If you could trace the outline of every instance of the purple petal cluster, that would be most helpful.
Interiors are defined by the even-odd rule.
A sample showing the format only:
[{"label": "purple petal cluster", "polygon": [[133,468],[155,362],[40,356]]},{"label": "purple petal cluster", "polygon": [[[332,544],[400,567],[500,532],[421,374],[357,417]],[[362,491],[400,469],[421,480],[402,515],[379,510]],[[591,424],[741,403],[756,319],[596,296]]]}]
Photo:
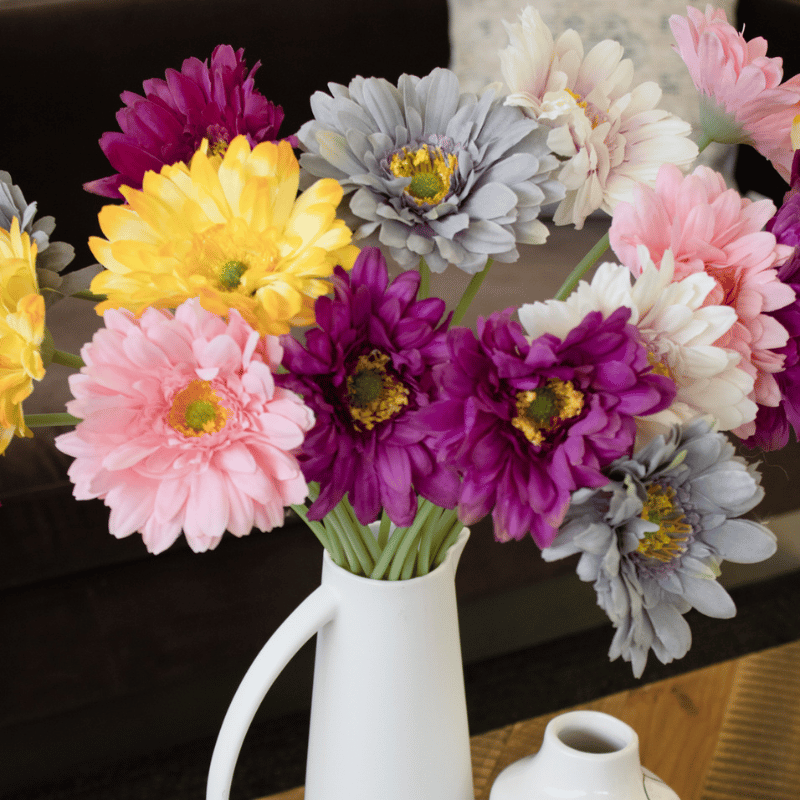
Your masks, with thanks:
[{"label": "purple petal cluster", "polygon": [[[439,370],[442,396],[422,416],[436,437],[439,458],[454,465],[463,478],[459,499],[459,519],[470,525],[491,511],[497,540],[521,539],[529,532],[541,548],[551,544],[569,504],[572,490],[603,485],[608,480],[600,471],[613,460],[631,451],[635,436],[634,416],[654,413],[668,406],[675,395],[674,382],[652,372],[636,328],[627,323],[631,310],[620,308],[603,321],[601,312],[591,312],[562,340],[548,333],[529,342],[521,325],[510,318],[510,309],[479,321],[477,338],[469,329],[457,328],[448,332],[449,362]],[[544,394],[554,385],[568,392],[573,408],[543,425],[541,442],[525,434],[519,399]]]},{"label": "purple petal cluster", "polygon": [[795,290],[796,300],[789,305],[770,313],[788,332],[789,338],[785,346],[776,352],[784,357],[784,370],[775,376],[781,395],[781,402],[776,408],[759,405],[755,423],[756,429],[754,434],[742,442],[748,447],[772,451],[787,445],[792,429],[796,440],[800,440],[800,150],[794,156],[791,175],[791,187],[781,207],[767,225],[766,229],[774,234],[778,243],[795,247],[794,253],[777,271],[778,278]]},{"label": "purple petal cluster", "polygon": [[[349,274],[337,266],[334,278],[335,297],[318,297],[315,306],[317,326],[307,332],[305,347],[290,336],[283,336],[285,375],[276,377],[282,385],[300,394],[316,415],[316,425],[306,436],[299,458],[306,480],[320,483],[321,493],[308,512],[311,519],[321,519],[347,494],[361,524],[374,522],[383,507],[396,526],[409,526],[417,513],[417,493],[443,507],[455,507],[459,481],[453,469],[438,462],[431,448],[430,433],[419,420],[421,410],[427,407],[434,391],[433,370],[447,357],[445,303],[437,298],[416,300],[420,278],[418,272],[405,272],[390,283],[385,260],[378,248],[363,249]],[[359,380],[378,382],[373,404],[359,407],[356,402]]]},{"label": "purple petal cluster", "polygon": [[246,135],[251,146],[264,141],[275,141],[284,116],[282,108],[268,101],[254,87],[254,76],[260,65],[260,61],[248,72],[243,57],[244,49],[234,50],[230,45],[219,45],[213,50],[210,66],[196,58],[185,59],[180,72],[171,68],[165,72],[166,80],[150,79],[143,83],[145,97],[130,91],[123,92],[121,98],[126,105],[115,115],[122,132],[105,132],[100,139],[100,146],[117,174],[84,184],[84,190],[103,196],[123,199],[118,187],[124,184],[140,190],[146,170],[159,171],[163,165],[189,161],[205,137],[211,149],[222,151],[236,135]]}]

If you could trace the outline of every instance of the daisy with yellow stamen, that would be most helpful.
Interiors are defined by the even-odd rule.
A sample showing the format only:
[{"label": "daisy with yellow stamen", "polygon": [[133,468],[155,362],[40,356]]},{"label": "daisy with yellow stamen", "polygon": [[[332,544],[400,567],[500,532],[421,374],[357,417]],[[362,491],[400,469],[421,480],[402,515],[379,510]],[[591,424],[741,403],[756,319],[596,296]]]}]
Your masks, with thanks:
[{"label": "daisy with yellow stamen", "polygon": [[44,378],[45,369],[40,352],[45,333],[45,303],[39,292],[35,266],[37,250],[36,244],[31,242],[27,233],[20,232],[19,221],[15,216],[8,231],[0,229],[0,453],[4,452],[14,435],[29,437],[33,435],[23,420],[22,402],[33,392],[33,381]]},{"label": "daisy with yellow stamen", "polygon": [[141,191],[122,187],[128,205],[103,207],[98,219],[106,239],[91,237],[89,244],[96,259],[107,268],[92,281],[91,291],[108,297],[96,307],[99,314],[110,308],[126,308],[139,315],[148,307],[173,308],[195,296],[207,310],[225,316],[234,307],[252,327],[264,334],[288,333],[290,326],[314,323],[313,301],[330,290],[329,279],[336,264],[350,270],[359,251],[351,242],[352,233],[335,214],[343,192],[336,180],[320,179],[298,197],[299,165],[288,142],[259,144],[252,149],[244,136],[235,138],[221,157],[210,153],[206,142],[188,164],[179,163],[145,175]]}]

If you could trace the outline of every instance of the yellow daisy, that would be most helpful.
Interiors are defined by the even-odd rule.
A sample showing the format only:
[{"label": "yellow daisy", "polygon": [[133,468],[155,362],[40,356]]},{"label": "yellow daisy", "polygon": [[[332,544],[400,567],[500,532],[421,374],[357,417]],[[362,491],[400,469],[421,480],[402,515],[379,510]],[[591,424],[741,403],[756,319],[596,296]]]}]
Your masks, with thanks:
[{"label": "yellow daisy", "polygon": [[9,232],[0,228],[0,453],[4,452],[14,435],[31,437],[32,433],[23,420],[22,403],[33,391],[33,380],[41,380],[46,373],[40,351],[45,333],[45,305],[38,286],[35,267],[37,248],[25,232],[20,233],[19,222],[15,216]]},{"label": "yellow daisy", "polygon": [[358,253],[348,227],[335,216],[343,191],[334,179],[320,179],[298,197],[299,165],[288,142],[258,144],[251,150],[245,136],[235,137],[222,157],[209,154],[206,141],[188,164],[165,165],[159,174],[147,172],[141,191],[122,186],[127,205],[103,207],[99,215],[100,226],[107,239],[92,236],[88,245],[105,270],[93,279],[91,291],[108,297],[96,307],[101,315],[107,308],[126,308],[138,315],[147,307],[175,308],[188,298],[198,297],[205,309],[224,316],[235,307],[249,324],[264,334],[288,333],[290,326],[314,324],[314,299],[330,290],[328,278],[337,264],[350,270]]}]

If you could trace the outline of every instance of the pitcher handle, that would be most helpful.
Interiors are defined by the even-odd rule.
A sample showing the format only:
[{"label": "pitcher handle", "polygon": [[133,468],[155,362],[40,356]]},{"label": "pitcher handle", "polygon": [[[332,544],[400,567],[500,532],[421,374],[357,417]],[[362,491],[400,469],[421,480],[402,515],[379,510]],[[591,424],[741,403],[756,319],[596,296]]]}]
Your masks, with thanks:
[{"label": "pitcher handle", "polygon": [[206,800],[228,800],[235,766],[246,733],[256,712],[268,690],[285,666],[305,642],[334,617],[338,604],[338,593],[329,586],[321,585],[299,605],[271,636],[251,665],[239,686],[229,707],[219,732],[212,757],[207,786]]}]

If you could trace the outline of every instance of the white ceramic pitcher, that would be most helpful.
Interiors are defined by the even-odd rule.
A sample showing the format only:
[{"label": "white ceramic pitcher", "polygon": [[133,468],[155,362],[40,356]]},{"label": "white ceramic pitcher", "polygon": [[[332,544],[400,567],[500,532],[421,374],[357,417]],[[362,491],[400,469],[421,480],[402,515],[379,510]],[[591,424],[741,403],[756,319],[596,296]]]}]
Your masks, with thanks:
[{"label": "white ceramic pitcher", "polygon": [[355,575],[335,565],[325,552],[321,585],[285,621],[264,646],[243,679],[228,710],[213,753],[207,789],[207,800],[227,800],[240,747],[254,714],[273,681],[300,647],[316,632],[317,639],[305,792],[305,800],[473,800],[474,796],[454,579],[457,564],[470,533],[465,528],[440,566],[426,576],[400,581],[373,580]]}]

